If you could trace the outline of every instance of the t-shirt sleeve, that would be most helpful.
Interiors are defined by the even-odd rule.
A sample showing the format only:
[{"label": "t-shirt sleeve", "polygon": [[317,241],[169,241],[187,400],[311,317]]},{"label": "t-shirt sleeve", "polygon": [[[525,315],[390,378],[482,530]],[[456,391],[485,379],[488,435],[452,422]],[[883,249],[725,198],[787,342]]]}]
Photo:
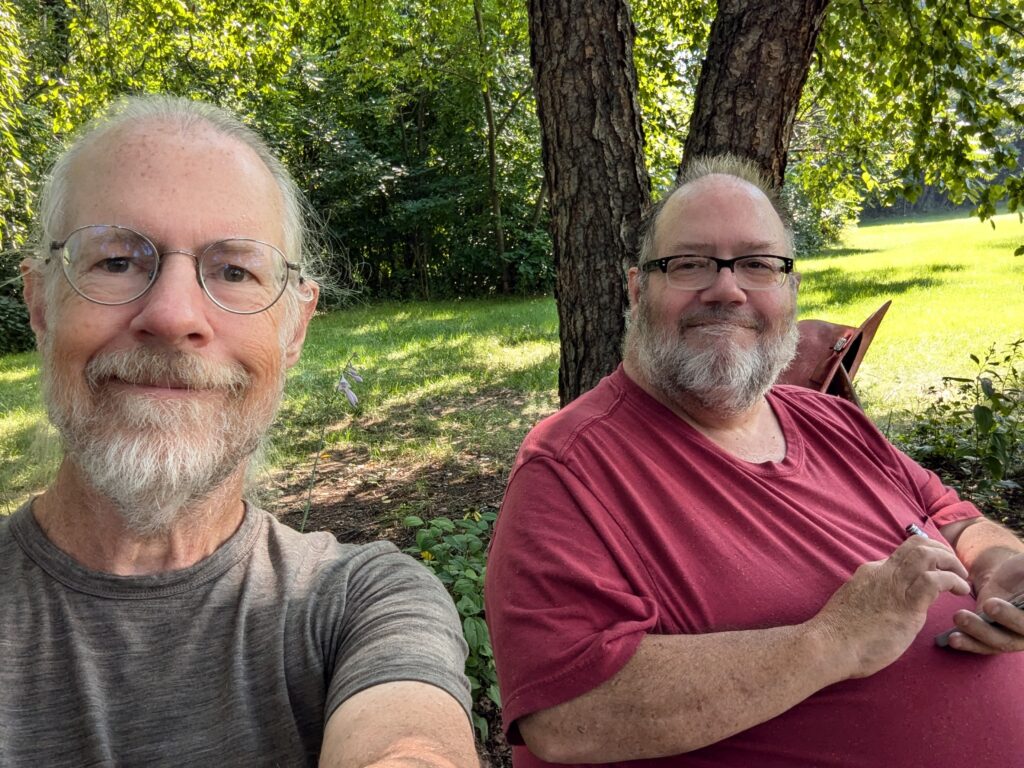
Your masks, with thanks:
[{"label": "t-shirt sleeve", "polygon": [[[325,709],[325,723],[341,703],[361,690],[387,682],[416,681],[434,685],[448,692],[470,713],[471,700],[464,668],[467,651],[455,605],[437,578],[424,567],[389,544],[380,543],[363,548],[352,562],[347,578],[342,611],[333,611],[328,623],[320,629],[321,641],[329,650],[325,673],[329,679]],[[335,598],[335,607],[342,604]]]},{"label": "t-shirt sleeve", "polygon": [[485,592],[487,620],[489,624],[502,697],[504,727],[512,743],[522,743],[514,723],[520,717],[575,698],[613,677],[632,656],[644,635],[658,623],[658,609],[645,586],[647,580],[638,556],[586,485],[561,463],[549,458],[535,458],[519,466],[511,478],[497,523],[489,557]]},{"label": "t-shirt sleeve", "polygon": [[901,451],[893,447],[893,451],[897,454],[905,475],[916,490],[926,514],[938,528],[952,523],[979,517],[981,513],[973,503],[961,499],[953,488],[946,486],[934,472],[927,470]]}]

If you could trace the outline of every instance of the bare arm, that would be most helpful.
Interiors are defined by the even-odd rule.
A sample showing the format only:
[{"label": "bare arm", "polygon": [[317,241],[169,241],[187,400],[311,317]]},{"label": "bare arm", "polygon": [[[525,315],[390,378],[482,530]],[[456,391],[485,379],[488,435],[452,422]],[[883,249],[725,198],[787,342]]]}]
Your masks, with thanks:
[{"label": "bare arm", "polygon": [[605,762],[673,755],[711,744],[778,715],[827,685],[849,678],[869,676],[901,656],[923,626],[928,608],[942,591],[968,594],[967,572],[954,555],[942,545],[916,538],[901,545],[888,560],[862,565],[815,617],[800,625],[757,630],[696,635],[646,636],[632,659],[614,677],[580,697],[520,719],[520,732],[533,753],[550,762]]},{"label": "bare arm", "polygon": [[986,623],[969,610],[958,611],[953,622],[961,631],[950,636],[949,645],[955,649],[985,654],[1019,651],[1024,650],[1024,612],[1011,606],[1006,599],[1024,590],[1024,542],[1004,527],[984,518],[973,519],[950,524],[940,529],[968,570],[977,598],[977,608],[998,622],[998,626]]},{"label": "bare arm", "polygon": [[443,690],[429,684],[409,681],[382,684],[364,690],[345,701],[331,716],[326,726],[319,768],[478,768],[479,762],[474,746],[471,726],[465,712],[457,701]]}]

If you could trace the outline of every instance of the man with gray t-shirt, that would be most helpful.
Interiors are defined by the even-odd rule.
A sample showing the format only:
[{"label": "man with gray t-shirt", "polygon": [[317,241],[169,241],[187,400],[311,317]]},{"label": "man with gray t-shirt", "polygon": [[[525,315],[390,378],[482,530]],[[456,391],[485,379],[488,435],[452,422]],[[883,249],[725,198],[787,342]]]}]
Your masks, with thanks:
[{"label": "man with gray t-shirt", "polygon": [[277,411],[286,370],[298,360],[319,287],[302,273],[302,215],[296,186],[262,141],[228,112],[205,104],[164,97],[126,100],[91,125],[58,161],[44,191],[39,251],[24,263],[25,296],[42,355],[45,403],[66,449],[57,477],[46,490],[0,524],[0,765],[7,766],[469,766],[477,764],[468,715],[469,691],[463,671],[465,648],[454,606],[436,579],[389,543],[345,546],[326,533],[300,535],[242,500],[247,465]]}]

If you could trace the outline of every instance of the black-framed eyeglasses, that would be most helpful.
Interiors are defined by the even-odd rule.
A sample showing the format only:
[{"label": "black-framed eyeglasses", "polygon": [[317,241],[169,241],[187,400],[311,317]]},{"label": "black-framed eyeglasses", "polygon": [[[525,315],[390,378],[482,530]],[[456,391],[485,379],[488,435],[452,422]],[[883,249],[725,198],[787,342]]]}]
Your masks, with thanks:
[{"label": "black-framed eyeglasses", "polygon": [[176,252],[194,258],[197,279],[205,294],[219,307],[236,314],[255,314],[269,309],[284,293],[292,270],[299,274],[300,266],[288,261],[282,252],[273,245],[251,238],[229,238],[212,243],[197,253],[175,249],[161,253],[147,237],[129,228],[117,225],[89,225],[73,229],[63,241],[51,241],[50,251],[59,254],[64,275],[74,290],[85,299],[101,305],[122,305],[134,301],[147,293],[159,276],[162,257]]},{"label": "black-framed eyeglasses", "polygon": [[732,270],[738,287],[744,290],[764,290],[778,287],[786,283],[787,277],[793,270],[794,262],[793,258],[770,255],[752,255],[729,259],[721,259],[707,256],[677,255],[651,260],[639,266],[643,271],[650,272],[657,269],[665,274],[669,285],[678,289],[699,291],[710,287],[715,281],[719,272],[724,268]]}]

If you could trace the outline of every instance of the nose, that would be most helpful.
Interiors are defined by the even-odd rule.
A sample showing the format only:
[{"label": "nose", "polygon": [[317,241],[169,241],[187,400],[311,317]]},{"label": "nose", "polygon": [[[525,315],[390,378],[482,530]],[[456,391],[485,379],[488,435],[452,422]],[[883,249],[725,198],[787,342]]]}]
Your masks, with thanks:
[{"label": "nose", "polygon": [[700,298],[703,303],[744,304],[747,300],[747,293],[738,286],[735,273],[731,265],[720,265],[714,281],[711,285],[700,292]]},{"label": "nose", "polygon": [[150,343],[157,342],[177,348],[205,346],[213,336],[207,314],[214,305],[205,295],[198,281],[194,258],[190,253],[171,251],[164,253],[161,257],[157,279],[146,294],[138,300],[140,309],[131,322],[131,329],[137,338]]}]

